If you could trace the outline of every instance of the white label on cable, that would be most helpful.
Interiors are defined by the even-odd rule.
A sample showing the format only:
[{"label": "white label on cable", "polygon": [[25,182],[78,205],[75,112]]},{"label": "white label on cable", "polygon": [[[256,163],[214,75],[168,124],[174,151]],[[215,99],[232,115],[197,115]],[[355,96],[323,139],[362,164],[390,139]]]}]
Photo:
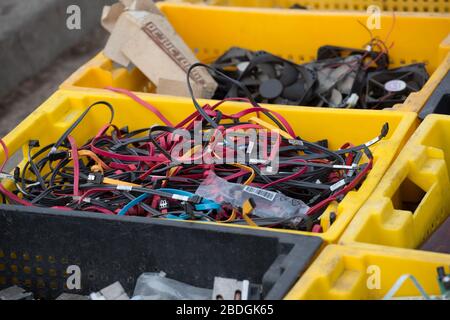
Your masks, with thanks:
[{"label": "white label on cable", "polygon": [[269,161],[265,160],[255,159],[251,159],[249,160],[250,164],[265,164]]},{"label": "white label on cable", "polygon": [[172,197],[172,199],[177,200],[184,201],[188,201],[189,199],[189,197],[188,196],[184,196],[176,194],[173,194]]},{"label": "white label on cable", "polygon": [[371,146],[379,141],[379,137],[377,137],[371,140],[365,144],[366,147],[370,147]]},{"label": "white label on cable", "polygon": [[291,139],[287,141],[292,145],[302,146],[304,145],[303,141],[294,139]]},{"label": "white label on cable", "polygon": [[253,150],[254,146],[254,142],[252,141],[250,141],[248,145],[247,152],[247,154],[251,154]]},{"label": "white label on cable", "polygon": [[341,180],[330,186],[330,190],[333,191],[334,191],[340,188],[345,185],[346,185],[346,183],[344,179]]},{"label": "white label on cable", "polygon": [[273,201],[275,198],[277,194],[277,193],[265,190],[262,189],[249,186],[245,186],[243,190],[248,193],[253,194],[260,197],[270,201]]},{"label": "white label on cable", "polygon": [[80,196],[72,196],[73,200],[76,201],[82,201],[86,203],[91,203],[91,198],[87,197],[83,198]]},{"label": "white label on cable", "polygon": [[120,185],[119,184],[116,188],[117,190],[124,191],[132,191],[132,186]]},{"label": "white label on cable", "polygon": [[344,165],[333,165],[333,168],[336,169],[340,169],[349,170],[354,169],[353,164],[352,166]]}]

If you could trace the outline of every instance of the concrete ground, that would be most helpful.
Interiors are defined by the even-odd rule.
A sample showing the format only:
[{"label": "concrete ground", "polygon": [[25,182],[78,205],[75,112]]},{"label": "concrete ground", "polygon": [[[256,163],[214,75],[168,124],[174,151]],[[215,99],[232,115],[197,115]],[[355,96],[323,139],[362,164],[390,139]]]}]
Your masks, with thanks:
[{"label": "concrete ground", "polygon": [[[105,45],[107,33],[100,27],[100,20],[103,6],[116,2],[116,0],[0,0],[0,136],[4,136],[32,111],[51,95],[68,76]],[[69,23],[71,17],[76,17],[77,23],[75,27]]]},{"label": "concrete ground", "polygon": [[106,34],[101,30],[97,30],[91,38],[82,42],[64,53],[54,61],[52,65],[41,72],[36,76],[24,81],[5,97],[0,100],[0,137],[4,136],[16,126],[29,114],[57,90],[60,84],[72,73],[104,47],[106,40]]}]

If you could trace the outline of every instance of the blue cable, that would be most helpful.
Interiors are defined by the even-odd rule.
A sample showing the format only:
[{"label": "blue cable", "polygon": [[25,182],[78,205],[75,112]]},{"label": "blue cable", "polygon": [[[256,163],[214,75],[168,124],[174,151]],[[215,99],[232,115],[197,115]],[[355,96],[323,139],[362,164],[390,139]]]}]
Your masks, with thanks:
[{"label": "blue cable", "polygon": [[118,214],[120,216],[126,215],[127,211],[133,207],[137,205],[148,198],[149,196],[150,198],[150,194],[144,194],[140,196],[131,201],[120,210]]},{"label": "blue cable", "polygon": [[[147,199],[151,194],[144,194],[131,201],[120,210],[118,214],[119,216],[123,216],[133,207],[137,205]],[[201,204],[195,205],[195,209],[201,211],[220,210],[220,205],[211,200],[203,199]],[[162,188],[157,190],[161,191],[179,195],[191,197],[195,195],[194,194],[186,191],[166,188]],[[184,220],[190,215],[184,214],[176,218]],[[175,216],[171,217],[173,220]]]},{"label": "blue cable", "polygon": [[[213,201],[208,199],[203,199],[201,204],[199,204],[195,205],[195,209],[201,211],[219,210],[221,207],[220,205]],[[166,188],[162,188],[157,190],[170,193],[184,196],[193,197],[195,194],[186,191],[174,189]]]}]

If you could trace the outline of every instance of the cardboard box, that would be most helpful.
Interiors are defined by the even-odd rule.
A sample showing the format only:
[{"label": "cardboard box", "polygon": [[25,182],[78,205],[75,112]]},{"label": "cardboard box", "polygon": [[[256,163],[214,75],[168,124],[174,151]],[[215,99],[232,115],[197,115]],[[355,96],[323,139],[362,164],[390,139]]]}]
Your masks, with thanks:
[{"label": "cardboard box", "polygon": [[[127,67],[131,62],[157,86],[157,93],[181,96],[189,96],[187,84],[187,72],[190,66],[198,61],[193,53],[175,31],[152,1],[129,1],[124,0],[110,7],[105,7],[102,19],[102,25],[112,33],[104,50],[104,54],[115,62]],[[205,68],[196,68],[191,73],[191,83],[195,95],[199,98],[211,98],[218,85]]]}]

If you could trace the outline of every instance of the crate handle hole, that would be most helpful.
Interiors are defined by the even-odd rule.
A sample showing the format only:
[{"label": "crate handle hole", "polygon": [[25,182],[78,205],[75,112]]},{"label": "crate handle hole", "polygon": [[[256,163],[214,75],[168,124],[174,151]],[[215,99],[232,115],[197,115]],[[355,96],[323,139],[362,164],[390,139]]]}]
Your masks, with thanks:
[{"label": "crate handle hole", "polygon": [[392,198],[393,205],[396,210],[411,211],[413,214],[422,201],[426,194],[426,192],[420,187],[407,177],[402,183],[395,193]]}]

